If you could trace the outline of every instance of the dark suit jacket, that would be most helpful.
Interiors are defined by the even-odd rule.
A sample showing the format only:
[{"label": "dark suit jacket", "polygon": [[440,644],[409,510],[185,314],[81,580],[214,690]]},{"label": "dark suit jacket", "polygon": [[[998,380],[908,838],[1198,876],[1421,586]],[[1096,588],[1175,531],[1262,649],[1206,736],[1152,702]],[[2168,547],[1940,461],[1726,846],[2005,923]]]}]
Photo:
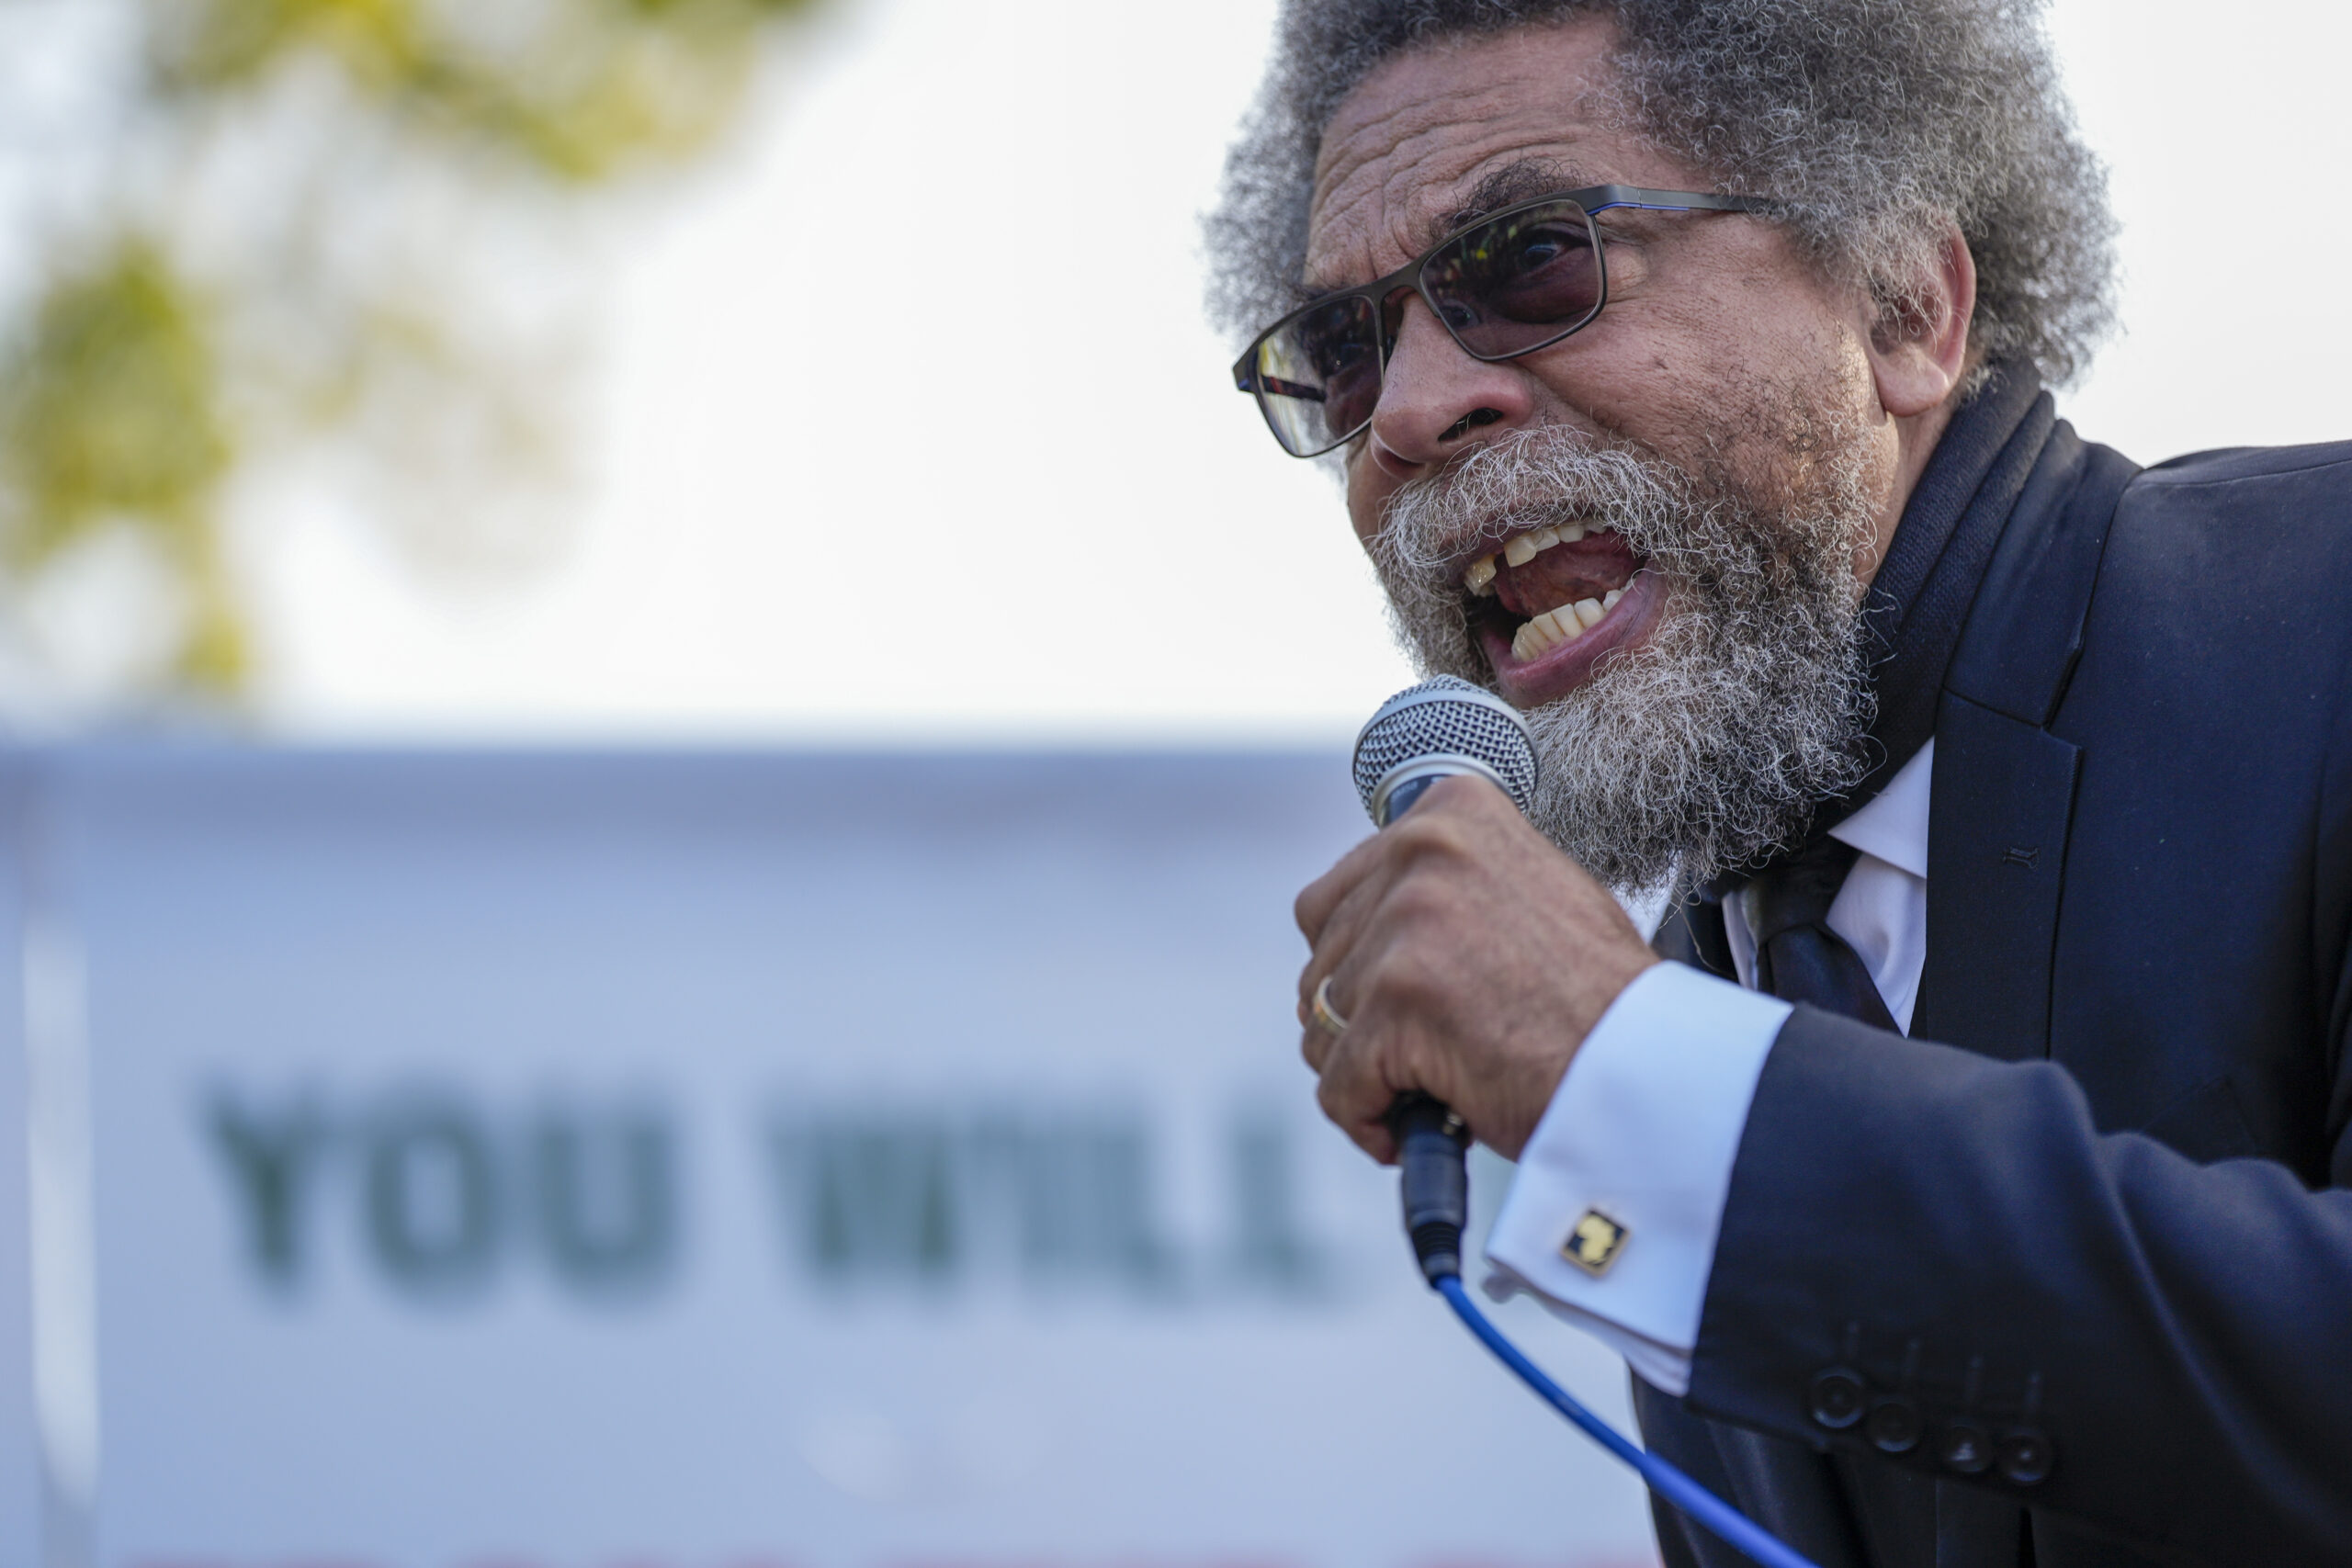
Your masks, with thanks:
[{"label": "dark suit jacket", "polygon": [[[1739,1150],[1684,1402],[1635,1385],[1649,1443],[1823,1564],[1951,1568],[2352,1562],[2352,446],[2210,452],[2142,472],[2042,414],[2038,456],[2010,509],[1945,677],[1935,725],[1926,966],[1910,1040],[1801,1007],[1772,1048]],[[1661,1546],[1676,1568],[1745,1561],[1660,1507]],[[1696,959],[1710,941],[1703,906],[1661,939]]]}]

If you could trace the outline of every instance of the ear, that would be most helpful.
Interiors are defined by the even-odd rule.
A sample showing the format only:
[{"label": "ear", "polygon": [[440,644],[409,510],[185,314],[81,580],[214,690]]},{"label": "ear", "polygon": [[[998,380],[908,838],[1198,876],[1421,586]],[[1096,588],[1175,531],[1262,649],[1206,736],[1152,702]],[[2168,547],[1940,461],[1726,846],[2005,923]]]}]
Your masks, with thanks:
[{"label": "ear", "polygon": [[1958,225],[1948,223],[1928,265],[1917,274],[1912,288],[1899,298],[1881,299],[1879,317],[1868,338],[1868,355],[1881,404],[1895,418],[1912,418],[1939,407],[1969,369],[1969,338],[1975,301],[1976,277],[1973,256]]}]

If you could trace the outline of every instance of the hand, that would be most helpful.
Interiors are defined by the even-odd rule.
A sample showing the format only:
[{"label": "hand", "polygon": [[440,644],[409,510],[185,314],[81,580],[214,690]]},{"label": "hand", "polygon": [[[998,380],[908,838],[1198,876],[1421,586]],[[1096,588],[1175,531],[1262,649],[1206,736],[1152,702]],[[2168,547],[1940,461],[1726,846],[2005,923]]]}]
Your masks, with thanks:
[{"label": "hand", "polygon": [[[1395,1096],[1418,1088],[1446,1102],[1464,1117],[1473,1134],[1507,1157],[1517,1158],[1586,1035],[1626,985],[1657,960],[1611,895],[1532,828],[1502,793],[1485,780],[1456,776],[1435,784],[1404,818],[1358,846],[1298,897],[1295,917],[1314,951],[1299,979],[1304,1057],[1321,1078],[1317,1098],[1328,1116],[1378,1161],[1391,1163],[1396,1153],[1384,1119]],[[1350,1026],[1337,1038],[1311,1021],[1311,996],[1327,976],[1331,1003]]]}]

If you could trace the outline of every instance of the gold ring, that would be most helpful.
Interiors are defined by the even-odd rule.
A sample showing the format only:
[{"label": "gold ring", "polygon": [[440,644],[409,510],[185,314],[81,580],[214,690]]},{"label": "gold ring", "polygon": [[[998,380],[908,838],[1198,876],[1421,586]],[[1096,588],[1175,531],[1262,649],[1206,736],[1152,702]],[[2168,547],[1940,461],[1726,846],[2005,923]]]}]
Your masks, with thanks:
[{"label": "gold ring", "polygon": [[1331,1004],[1329,997],[1330,977],[1327,976],[1319,981],[1313,994],[1311,1005],[1311,1013],[1315,1023],[1335,1038],[1343,1033],[1349,1026],[1347,1021]]}]

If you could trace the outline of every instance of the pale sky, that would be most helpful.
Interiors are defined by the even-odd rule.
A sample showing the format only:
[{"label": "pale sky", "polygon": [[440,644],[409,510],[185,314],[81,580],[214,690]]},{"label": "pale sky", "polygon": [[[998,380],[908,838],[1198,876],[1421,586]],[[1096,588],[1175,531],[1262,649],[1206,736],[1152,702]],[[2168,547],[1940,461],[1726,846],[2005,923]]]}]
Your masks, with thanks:
[{"label": "pale sky", "polygon": [[[462,584],[422,579],[323,493],[258,520],[267,728],[292,738],[1333,742],[1408,678],[1325,473],[1282,457],[1225,374],[1233,351],[1201,321],[1197,222],[1265,51],[1272,0],[1193,0],[1182,6],[1103,6],[1099,0],[844,0],[841,17],[781,67],[764,109],[685,189],[629,209],[603,293],[571,547],[524,580]],[[2339,76],[2352,19],[2312,0],[2250,0],[2228,10],[2148,0],[2058,0],[2053,20],[2087,138],[2109,163],[2123,233],[2125,330],[2060,411],[2144,463],[2202,446],[2352,438],[2341,370],[2352,345],[2340,294],[2352,209],[2327,194],[2352,155]]]}]

